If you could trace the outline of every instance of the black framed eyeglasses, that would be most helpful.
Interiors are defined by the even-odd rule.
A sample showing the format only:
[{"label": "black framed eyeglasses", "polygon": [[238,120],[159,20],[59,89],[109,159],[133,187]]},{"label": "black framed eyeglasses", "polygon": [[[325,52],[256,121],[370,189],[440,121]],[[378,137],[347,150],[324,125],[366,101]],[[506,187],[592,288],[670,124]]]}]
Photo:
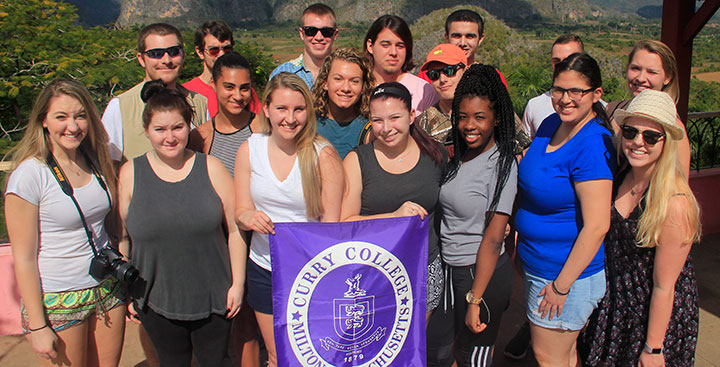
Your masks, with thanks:
[{"label": "black framed eyeglasses", "polygon": [[458,70],[463,68],[466,66],[462,63],[454,65],[446,65],[444,68],[428,70],[426,75],[431,81],[435,81],[439,79],[441,73],[447,76],[447,77],[451,77],[455,76]]},{"label": "black framed eyeglasses", "polygon": [[562,99],[563,95],[567,93],[570,99],[574,101],[578,101],[582,99],[584,95],[597,89],[598,88],[579,89],[581,88],[572,88],[566,89],[561,87],[553,86],[550,89],[550,94],[552,99],[558,100]]},{"label": "black framed eyeglasses", "polygon": [[166,52],[170,57],[176,57],[182,54],[183,50],[183,46],[173,46],[166,48],[158,48],[147,50],[142,52],[150,58],[155,59],[161,59]]},{"label": "black framed eyeglasses", "polygon": [[328,38],[328,37],[332,37],[335,33],[336,32],[336,28],[332,27],[324,27],[320,28],[312,26],[303,26],[302,29],[305,35],[309,37],[314,37],[317,33],[318,31],[321,32],[322,36]]},{"label": "black framed eyeglasses", "polygon": [[[665,137],[666,134],[655,131],[646,130],[641,133],[644,143],[651,146],[659,142],[659,141]],[[636,128],[631,126],[625,125],[620,126],[622,131],[622,135],[624,139],[630,140],[634,140],[640,131]]]},{"label": "black framed eyeglasses", "polygon": [[221,49],[224,53],[228,53],[232,51],[233,51],[233,45],[227,45],[222,47],[218,46],[214,46],[206,48],[206,51],[209,55],[213,57],[217,56],[220,52]]}]

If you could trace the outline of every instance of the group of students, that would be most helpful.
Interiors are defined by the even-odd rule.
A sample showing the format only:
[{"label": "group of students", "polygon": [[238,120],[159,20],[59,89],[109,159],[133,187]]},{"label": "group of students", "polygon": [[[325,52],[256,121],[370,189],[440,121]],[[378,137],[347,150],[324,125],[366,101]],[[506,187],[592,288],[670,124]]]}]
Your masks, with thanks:
[{"label": "group of students", "polygon": [[[202,366],[227,366],[235,338],[255,338],[253,324],[235,315],[253,312],[267,349],[269,366],[278,365],[273,336],[272,272],[268,238],[276,222],[345,221],[416,215],[430,223],[429,243],[416,245],[428,255],[426,306],[429,366],[491,366],[502,315],[509,305],[513,279],[513,254],[504,245],[511,224],[517,231],[516,255],[524,283],[533,350],[539,365],[692,366],[698,326],[697,289],[688,251],[700,239],[699,208],[687,183],[689,143],[675,109],[677,71],[672,54],[660,41],[640,41],[630,55],[626,72],[633,99],[612,110],[603,106],[600,67],[592,57],[579,51],[555,62],[549,97],[555,112],[541,122],[529,147],[525,148],[503,77],[493,66],[468,63],[461,47],[444,43],[432,50],[420,70],[437,93],[433,108],[446,110],[433,120],[416,111],[417,95],[397,81],[377,83],[371,54],[378,35],[393,31],[394,16],[383,16],[371,28],[375,34],[364,53],[352,48],[337,48],[322,61],[311,89],[304,77],[285,71],[272,76],[254,113],[250,63],[236,52],[222,52],[211,69],[218,113],[194,129],[193,121],[202,121],[183,90],[169,88],[161,81],[141,82],[142,130],[150,150],[117,167],[108,148],[110,138],[84,85],[62,78],[47,85],[36,99],[25,135],[16,148],[5,195],[6,216],[23,306],[23,327],[42,364],[115,366],[121,355],[126,312],[142,323],[163,366],[189,366],[193,358]],[[115,277],[87,273],[91,264],[105,246],[115,246],[138,272],[144,286],[129,299],[125,285]],[[162,50],[160,58],[173,57],[171,47]],[[313,34],[326,37],[321,26]]]}]

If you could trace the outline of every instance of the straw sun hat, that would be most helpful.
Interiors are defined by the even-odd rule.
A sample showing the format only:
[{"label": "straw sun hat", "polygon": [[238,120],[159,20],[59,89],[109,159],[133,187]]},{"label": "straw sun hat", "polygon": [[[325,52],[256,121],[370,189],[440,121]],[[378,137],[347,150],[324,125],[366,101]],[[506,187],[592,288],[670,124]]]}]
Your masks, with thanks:
[{"label": "straw sun hat", "polygon": [[614,117],[619,125],[623,125],[626,118],[633,117],[638,117],[650,120],[659,124],[664,128],[665,132],[675,140],[680,140],[683,136],[683,132],[677,123],[677,115],[675,102],[667,93],[650,89],[646,89],[633,98],[626,110],[619,109],[614,113]]}]

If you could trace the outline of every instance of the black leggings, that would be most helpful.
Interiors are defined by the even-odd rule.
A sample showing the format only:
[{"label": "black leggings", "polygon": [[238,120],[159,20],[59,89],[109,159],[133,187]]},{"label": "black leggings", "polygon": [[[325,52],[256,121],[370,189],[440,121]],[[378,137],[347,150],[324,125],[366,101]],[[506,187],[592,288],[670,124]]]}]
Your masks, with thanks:
[{"label": "black leggings", "polygon": [[492,366],[493,349],[498,334],[503,312],[508,308],[512,291],[513,273],[512,266],[507,255],[503,254],[498,261],[498,265],[495,270],[482,297],[485,301],[480,307],[480,320],[486,323],[490,320],[486,328],[483,332],[476,334],[469,330],[465,324],[465,317],[467,310],[466,293],[471,289],[474,278],[475,265],[460,267],[444,265],[446,275],[445,284],[445,290],[440,305],[434,312],[430,320],[427,331],[428,366],[451,366],[454,360],[461,366]]},{"label": "black leggings", "polygon": [[186,321],[169,319],[156,313],[148,307],[144,310],[139,308],[135,303],[135,308],[141,321],[157,352],[160,367],[190,367],[193,354],[201,367],[212,367],[216,366],[231,367],[231,362],[228,356],[228,340],[232,321],[220,315],[212,314],[206,318],[198,320]]}]

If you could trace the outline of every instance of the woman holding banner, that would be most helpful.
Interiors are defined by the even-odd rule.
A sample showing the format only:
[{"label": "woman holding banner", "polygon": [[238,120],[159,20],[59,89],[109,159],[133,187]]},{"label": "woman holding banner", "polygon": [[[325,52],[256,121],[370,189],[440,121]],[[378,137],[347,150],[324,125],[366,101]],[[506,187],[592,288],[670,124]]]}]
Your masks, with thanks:
[{"label": "woman holding banner", "polygon": [[[474,64],[465,72],[457,87],[453,103],[451,136],[457,137],[454,141],[455,154],[451,160],[440,191],[440,204],[443,213],[441,224],[442,257],[446,265],[446,299],[452,299],[445,306],[451,308],[447,322],[437,324],[454,330],[455,340],[454,353],[458,366],[489,366],[492,362],[493,351],[503,312],[508,307],[512,289],[512,266],[503,246],[506,226],[510,217],[517,188],[517,171],[514,116],[510,97],[495,68],[488,65]],[[438,330],[433,330],[437,334],[446,335]]]},{"label": "woman holding banner", "polygon": [[236,216],[239,227],[245,231],[253,230],[247,274],[248,284],[248,303],[254,309],[261,332],[267,347],[269,366],[277,366],[277,361],[273,331],[272,276],[268,233],[274,233],[273,222],[305,222],[312,221],[337,222],[340,218],[340,209],[344,180],[341,161],[337,152],[325,138],[317,134],[315,115],[311,95],[304,81],[294,74],[280,73],[268,82],[263,98],[263,115],[260,122],[264,130],[254,134],[238,149],[235,166],[235,185],[237,196]]},{"label": "woman holding banner", "polygon": [[423,220],[429,220],[428,269],[426,307],[427,315],[439,305],[443,282],[435,212],[447,154],[440,145],[413,124],[415,112],[411,107],[411,94],[405,86],[396,82],[382,83],[374,89],[370,99],[370,119],[375,140],[371,143],[358,146],[347,155],[343,163],[348,184],[343,198],[342,215],[343,221],[419,215]]}]

